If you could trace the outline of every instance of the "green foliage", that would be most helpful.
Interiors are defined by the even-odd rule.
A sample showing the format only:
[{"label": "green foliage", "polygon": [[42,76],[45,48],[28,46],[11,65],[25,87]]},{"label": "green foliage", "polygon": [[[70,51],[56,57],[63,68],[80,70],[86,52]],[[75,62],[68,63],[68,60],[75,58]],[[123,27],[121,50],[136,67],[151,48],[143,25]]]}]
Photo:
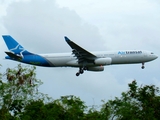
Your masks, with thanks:
[{"label": "green foliage", "polygon": [[103,119],[102,113],[101,115],[100,111],[96,110],[96,109],[93,105],[87,112],[87,113],[84,118],[84,120],[103,120],[102,117]]},{"label": "green foliage", "polygon": [[84,104],[86,103],[78,97],[72,95],[66,96],[62,96],[60,99],[54,100],[50,98],[46,95],[38,91],[39,86],[42,85],[42,82],[36,78],[36,71],[35,73],[36,68],[34,66],[28,67],[23,67],[19,64],[16,68],[12,69],[8,68],[4,74],[0,74],[0,120],[32,120],[30,119],[38,120],[129,120],[158,120],[160,117],[160,103],[159,88],[152,85],[138,86],[136,81],[134,81],[128,85],[129,87],[128,91],[122,93],[120,98],[116,97],[114,100],[102,101],[103,103],[100,110],[97,110],[98,107],[93,106],[89,109],[90,108]]},{"label": "green foliage", "polygon": [[147,85],[139,87],[138,88],[137,83],[138,82],[134,81],[133,82],[129,84],[129,91],[125,92],[123,92],[121,98],[117,98],[116,96],[115,100],[110,100],[104,105],[109,106],[110,112],[111,110],[110,118],[113,119],[115,118],[121,120],[128,120],[126,119],[135,120],[150,120],[150,119],[154,120],[154,119],[156,120],[160,118],[160,109],[159,111],[160,103],[160,97],[158,96],[157,96],[159,92],[159,88],[152,85],[151,86]]},{"label": "green foliage", "polygon": [[85,103],[79,99],[81,98],[76,97],[71,95],[72,96],[66,96],[60,97],[62,98],[58,100],[57,103],[61,105],[61,107],[62,105],[65,111],[65,118],[68,120],[72,119],[79,120],[83,118],[85,109],[87,107],[83,104]]},{"label": "green foliage", "polygon": [[[38,88],[42,83],[41,81],[36,79],[35,67],[34,66],[30,67],[22,67],[20,63],[16,68],[12,69],[8,68],[4,74],[2,75],[1,73],[0,90],[0,104],[1,108],[0,112],[2,113],[6,113],[7,117],[11,112],[14,116],[18,116],[18,114],[22,112],[26,104],[27,104],[32,100],[40,99],[44,99],[45,98],[44,95],[38,92]],[[6,115],[4,114],[3,114],[4,116]]]},{"label": "green foliage", "polygon": [[70,119],[77,120],[82,120],[84,115],[84,112],[86,107],[82,101],[78,98],[74,96],[64,96],[59,99],[53,101],[46,104],[44,104],[42,100],[34,101],[31,102],[26,106],[24,111],[21,116],[21,119],[29,119],[33,118],[37,120],[43,119],[48,120],[72,120]]}]

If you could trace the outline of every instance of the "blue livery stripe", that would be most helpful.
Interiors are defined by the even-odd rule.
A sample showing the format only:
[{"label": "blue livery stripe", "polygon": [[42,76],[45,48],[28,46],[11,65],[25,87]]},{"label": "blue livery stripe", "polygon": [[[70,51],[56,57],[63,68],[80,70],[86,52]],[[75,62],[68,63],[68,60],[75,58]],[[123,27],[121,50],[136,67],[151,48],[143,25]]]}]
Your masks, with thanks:
[{"label": "blue livery stripe", "polygon": [[41,66],[42,66],[50,67],[55,66],[53,65],[47,60],[41,56],[37,55],[25,55],[21,62],[22,62],[34,65]]}]

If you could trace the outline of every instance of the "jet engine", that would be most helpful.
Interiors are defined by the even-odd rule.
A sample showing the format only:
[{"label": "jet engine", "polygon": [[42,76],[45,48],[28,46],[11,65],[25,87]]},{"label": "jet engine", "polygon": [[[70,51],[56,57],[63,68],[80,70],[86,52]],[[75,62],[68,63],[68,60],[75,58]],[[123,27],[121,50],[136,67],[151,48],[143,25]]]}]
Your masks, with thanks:
[{"label": "jet engine", "polygon": [[88,66],[87,71],[104,71],[104,67],[102,66],[97,66],[95,67],[89,67]]},{"label": "jet engine", "polygon": [[97,65],[110,65],[112,61],[112,59],[110,58],[99,58],[97,59],[93,62]]}]

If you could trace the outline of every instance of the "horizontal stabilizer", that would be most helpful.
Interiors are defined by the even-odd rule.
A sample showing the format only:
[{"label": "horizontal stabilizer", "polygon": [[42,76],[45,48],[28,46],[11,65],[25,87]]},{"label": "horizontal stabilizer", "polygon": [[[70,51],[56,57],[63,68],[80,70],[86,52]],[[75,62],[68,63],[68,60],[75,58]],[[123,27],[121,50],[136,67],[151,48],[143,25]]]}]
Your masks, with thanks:
[{"label": "horizontal stabilizer", "polygon": [[11,58],[17,60],[21,60],[22,58],[22,56],[17,55],[11,52],[4,52]]}]

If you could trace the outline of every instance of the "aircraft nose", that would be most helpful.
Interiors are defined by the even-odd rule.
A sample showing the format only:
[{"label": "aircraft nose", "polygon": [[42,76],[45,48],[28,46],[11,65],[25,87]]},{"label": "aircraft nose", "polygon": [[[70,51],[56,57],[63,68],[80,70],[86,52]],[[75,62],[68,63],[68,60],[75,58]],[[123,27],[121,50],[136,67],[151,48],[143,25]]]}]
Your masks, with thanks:
[{"label": "aircraft nose", "polygon": [[159,57],[156,55],[155,54],[153,58],[156,59]]}]

